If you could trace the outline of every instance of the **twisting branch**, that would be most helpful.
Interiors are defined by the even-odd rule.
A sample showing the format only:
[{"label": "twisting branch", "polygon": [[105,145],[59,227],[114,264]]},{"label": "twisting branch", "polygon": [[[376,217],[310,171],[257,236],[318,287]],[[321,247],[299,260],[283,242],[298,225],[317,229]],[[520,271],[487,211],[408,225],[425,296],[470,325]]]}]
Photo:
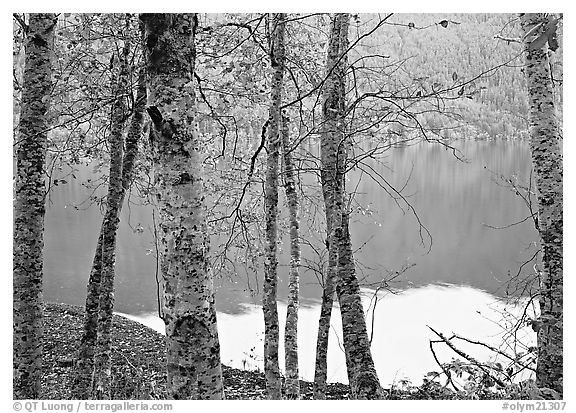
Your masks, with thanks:
[{"label": "twisting branch", "polygon": [[517,359],[498,349],[485,343],[478,341],[471,340],[461,336],[454,334],[448,340],[455,339],[467,342],[471,344],[479,345],[491,350],[491,351],[504,357],[523,368],[523,369],[527,369],[536,372],[536,369],[527,365],[520,363]]},{"label": "twisting branch", "polygon": [[484,365],[480,363],[472,357],[468,355],[456,347],[454,345],[450,340],[452,338],[446,338],[443,334],[438,332],[430,326],[427,326],[430,330],[436,334],[442,341],[431,341],[431,343],[436,342],[443,342],[457,354],[465,359],[477,367],[485,374],[489,377],[502,388],[506,388],[506,384],[501,380],[490,373]]},{"label": "twisting branch", "polygon": [[452,379],[451,372],[447,369],[445,367],[439,360],[436,354],[434,349],[433,344],[438,342],[439,341],[429,340],[429,347],[433,356],[433,357],[438,365],[442,370],[445,375],[446,375],[447,379],[446,386],[449,382],[457,392],[461,390],[456,386],[456,385]]},{"label": "twisting branch", "polygon": [[224,157],[225,153],[226,145],[227,128],[225,124],[221,120],[219,115],[217,115],[213,107],[207,98],[205,94],[201,84],[202,80],[195,71],[194,76],[197,81],[198,86],[198,90],[203,101],[205,102],[209,109],[212,117],[218,122],[222,129],[222,147],[220,155],[216,159],[220,157]]},{"label": "twisting branch", "polygon": [[256,161],[258,156],[261,151],[265,146],[266,133],[269,123],[269,119],[267,119],[262,128],[261,135],[261,141],[259,146],[254,153],[251,158],[250,168],[248,174],[248,181],[250,181],[252,177],[254,170]]},{"label": "twisting branch", "polygon": [[261,136],[261,140],[260,144],[251,158],[250,166],[245,184],[244,184],[241,195],[235,207],[228,215],[213,219],[208,222],[211,224],[223,220],[228,219],[237,214],[240,208],[246,193],[249,186],[252,181],[252,177],[254,172],[255,166],[256,161],[259,154],[265,145],[265,141],[266,133],[269,122],[268,119],[264,124],[262,128]]}]

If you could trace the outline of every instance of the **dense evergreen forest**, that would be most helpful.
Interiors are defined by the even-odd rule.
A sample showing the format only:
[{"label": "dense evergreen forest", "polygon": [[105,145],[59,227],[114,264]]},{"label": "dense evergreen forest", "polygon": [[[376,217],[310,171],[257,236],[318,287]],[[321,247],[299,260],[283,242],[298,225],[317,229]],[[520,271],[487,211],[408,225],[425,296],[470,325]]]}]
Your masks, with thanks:
[{"label": "dense evergreen forest", "polygon": [[[230,372],[221,362],[215,291],[216,280],[253,273],[255,285],[245,286],[261,303],[263,315],[263,385],[266,399],[334,398],[557,399],[563,398],[563,327],[562,14],[386,14],[312,13],[134,14],[14,13],[13,18],[14,239],[13,282],[14,398],[109,399],[131,398],[194,399],[236,398]],[[532,162],[529,182],[504,181],[525,203],[528,217],[540,239],[535,253],[506,284],[523,285],[508,296],[528,305],[512,332],[531,325],[538,342],[521,353],[477,343],[500,357],[498,362],[480,362],[457,346],[467,339],[435,330],[429,347],[438,365],[419,388],[411,388],[404,398],[383,387],[373,357],[374,318],[370,319],[361,295],[366,287],[376,294],[408,268],[366,280],[353,238],[355,216],[373,212],[359,201],[359,182],[367,179],[417,223],[417,244],[430,251],[433,237],[402,186],[393,185],[382,171],[394,148],[433,145],[466,163],[457,143],[466,140],[528,142]],[[117,238],[123,210],[137,204],[153,209],[154,255],[157,261],[158,314],[165,324],[165,336],[151,338],[150,365],[163,364],[149,381],[143,373],[119,373],[117,363],[134,367],[129,355],[119,359],[119,328],[136,328],[114,317],[115,265],[119,253]],[[86,233],[95,243],[83,311],[43,303],[44,217],[55,189],[75,183],[90,191],[90,197],[73,207],[78,211],[96,204],[103,214],[99,233]],[[320,286],[316,348],[313,383],[302,382],[299,355],[302,274],[311,272]],[[328,384],[328,338],[336,315],[341,318],[340,346],[345,355],[348,386],[344,396]],[[46,372],[58,345],[55,336],[69,353],[57,362],[67,388],[55,393]],[[460,357],[450,362],[439,362],[432,344],[445,344]],[[66,338],[55,325],[55,316],[75,334]],[[278,274],[284,264],[287,269],[286,287],[280,290]],[[130,394],[121,391],[123,387],[150,386]],[[278,301],[286,301],[286,314],[279,318]],[[81,178],[80,169],[90,169],[90,178]],[[527,277],[523,266],[535,268]],[[531,319],[527,308],[537,309]]]}]

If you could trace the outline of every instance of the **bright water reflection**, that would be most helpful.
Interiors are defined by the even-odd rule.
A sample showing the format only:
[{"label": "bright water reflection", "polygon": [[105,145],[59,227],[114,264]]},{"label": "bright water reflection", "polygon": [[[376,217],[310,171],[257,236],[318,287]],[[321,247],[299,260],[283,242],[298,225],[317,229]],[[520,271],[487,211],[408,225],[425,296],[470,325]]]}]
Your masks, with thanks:
[{"label": "bright water reflection", "polygon": [[[532,255],[537,235],[530,220],[503,230],[494,230],[484,225],[503,226],[523,220],[529,214],[521,199],[501,184],[497,176],[516,177],[522,182],[529,180],[530,156],[528,145],[522,142],[488,142],[467,140],[455,144],[469,162],[462,163],[440,146],[423,144],[393,149],[373,167],[397,188],[408,182],[404,192],[433,237],[431,253],[420,242],[417,222],[411,214],[399,209],[394,200],[364,175],[359,183],[360,171],[351,171],[348,188],[357,188],[357,201],[373,213],[354,214],[351,228],[354,246],[362,246],[355,257],[366,271],[367,281],[377,281],[385,271],[395,271],[414,263],[395,287],[404,292],[398,295],[388,295],[378,303],[373,345],[380,376],[386,383],[405,375],[415,379],[435,367],[426,341],[431,337],[427,324],[447,333],[454,331],[475,339],[498,342],[496,326],[483,317],[495,320],[498,313],[488,307],[503,291],[502,284],[510,272],[514,274],[525,260]],[[90,195],[78,182],[91,177],[92,171],[86,167],[76,173],[78,180],[57,187],[51,195],[45,222],[45,273],[44,296],[47,301],[84,305],[87,282],[102,216],[97,206],[78,211],[72,207]],[[128,205],[123,209],[117,245],[116,283],[116,311],[129,314],[154,314],[157,306],[154,249],[150,206]],[[261,356],[261,297],[247,292],[246,276],[255,278],[253,273],[232,278],[217,278],[216,283],[223,362],[242,368]],[[300,318],[302,375],[310,379],[313,369],[313,351],[317,324],[320,289],[313,274],[306,272],[301,276],[301,298],[303,305]],[[331,346],[331,380],[344,380],[344,359],[336,344]],[[285,316],[287,251],[280,258],[279,300],[281,317]],[[455,285],[449,288],[435,286],[443,283]],[[340,317],[334,316],[335,328]]]},{"label": "bright water reflection", "polygon": [[[507,326],[501,319],[504,312],[511,319],[515,319],[523,312],[521,307],[507,306],[501,301],[482,291],[468,287],[444,286],[428,286],[407,290],[397,295],[379,294],[375,312],[368,311],[369,321],[374,314],[374,333],[372,343],[372,351],[379,378],[385,387],[406,378],[419,385],[427,372],[440,370],[429,348],[429,341],[438,339],[427,326],[449,337],[453,333],[474,340],[480,340],[497,348],[506,349],[503,344]],[[218,312],[219,337],[221,344],[221,359],[227,365],[241,369],[258,369],[263,371],[263,322],[261,308],[247,304],[244,312],[234,315]],[[299,358],[301,378],[312,381],[314,377],[314,361],[317,326],[320,309],[318,305],[301,309],[299,317]],[[328,352],[328,381],[347,383],[345,360],[341,344],[341,327],[339,309],[334,312]],[[458,348],[481,361],[493,360],[494,355],[484,347],[458,342]],[[164,334],[164,324],[154,313],[128,316]],[[436,356],[443,362],[460,357],[446,346],[440,344],[435,347]],[[535,345],[535,335],[530,328],[522,328],[516,336],[524,345]],[[286,304],[280,304],[279,311],[281,325],[280,332],[282,343],[286,311]],[[374,309],[370,305],[371,291],[364,291],[364,307]],[[280,346],[281,368],[284,360],[284,348]],[[507,360],[500,360],[504,366]]]}]

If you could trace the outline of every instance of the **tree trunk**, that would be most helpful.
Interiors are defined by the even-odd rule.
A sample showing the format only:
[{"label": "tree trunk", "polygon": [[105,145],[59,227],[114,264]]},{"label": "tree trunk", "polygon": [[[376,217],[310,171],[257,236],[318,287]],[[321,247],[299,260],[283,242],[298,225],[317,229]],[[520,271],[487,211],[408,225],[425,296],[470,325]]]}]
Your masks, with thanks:
[{"label": "tree trunk", "polygon": [[90,398],[92,385],[94,366],[94,355],[96,351],[97,327],[99,296],[101,279],[102,259],[103,225],[101,226],[89,279],[87,287],[87,294],[85,308],[84,330],[80,341],[78,354],[74,369],[73,381],[71,387],[71,397],[74,399],[85,400]]},{"label": "tree trunk", "polygon": [[323,129],[321,137],[321,180],[325,209],[328,257],[327,269],[325,274],[317,341],[314,386],[314,399],[325,399],[327,372],[327,360],[328,342],[334,296],[337,280],[338,250],[335,235],[335,220],[339,221],[341,205],[341,185],[343,165],[340,141],[343,140],[342,128],[344,105],[344,97],[341,92],[343,60],[337,63],[341,56],[343,39],[341,34],[345,31],[347,37],[348,15],[344,14],[336,14],[332,19],[327,53],[326,72],[327,79],[323,91]]},{"label": "tree trunk", "polygon": [[123,186],[122,175],[124,144],[123,133],[126,109],[125,99],[128,88],[129,74],[128,68],[129,42],[125,40],[123,52],[119,57],[120,67],[115,93],[115,100],[112,110],[111,129],[108,141],[110,149],[110,158],[109,181],[105,215],[102,223],[101,272],[96,340],[96,346],[94,358],[94,379],[92,389],[92,398],[99,399],[111,399],[111,388],[110,384],[111,374],[111,334],[114,300],[114,276],[116,237],[119,221],[119,215],[123,198]]},{"label": "tree trunk", "polygon": [[285,368],[286,372],[285,399],[300,399],[300,394],[298,356],[298,346],[297,342],[298,334],[299,285],[300,248],[299,229],[299,214],[298,195],[296,191],[296,181],[293,161],[290,149],[290,142],[288,118],[283,115],[281,132],[284,167],[284,183],[289,212],[290,232],[290,252],[289,289],[285,330]]},{"label": "tree trunk", "polygon": [[280,139],[281,106],[282,96],[283,75],[285,62],[284,36],[285,26],[285,14],[280,13],[270,15],[270,56],[272,72],[272,77],[267,144],[267,164],[265,188],[265,196],[266,244],[264,265],[263,306],[265,330],[264,347],[264,366],[268,399],[282,399],[282,390],[278,358],[279,338],[279,328],[277,306],[277,223],[278,201],[278,170]]},{"label": "tree trunk", "polygon": [[208,260],[209,240],[207,234],[206,211],[202,168],[201,143],[197,132],[193,74],[196,54],[194,44],[197,19],[196,14],[142,14],[141,18],[145,25],[145,31],[149,80],[148,87],[150,94],[148,112],[153,122],[151,129],[156,195],[160,216],[160,233],[165,272],[164,276],[165,314],[167,353],[167,386],[169,396],[175,399],[224,399],[212,275]]},{"label": "tree trunk", "polygon": [[324,130],[321,135],[322,181],[326,210],[329,257],[337,257],[336,277],[332,277],[332,285],[336,285],[342,320],[343,336],[349,382],[352,397],[356,399],[378,399],[383,397],[372,358],[355,268],[348,226],[348,213],[344,204],[345,196],[345,177],[347,154],[350,143],[347,138],[345,128],[345,100],[346,54],[348,45],[349,14],[336,14],[332,21],[327,60],[327,72],[328,78],[325,85],[323,106]]},{"label": "tree trunk", "polygon": [[370,345],[361,298],[359,284],[355,272],[355,266],[349,230],[349,214],[345,211],[342,215],[342,226],[339,232],[339,251],[337,295],[339,300],[343,332],[343,340],[346,356],[348,375],[352,396],[356,399],[382,399],[382,393],[371,353]]},{"label": "tree trunk", "polygon": [[540,315],[538,321],[539,330],[537,334],[538,356],[536,379],[538,386],[549,388],[562,394],[563,390],[563,199],[563,177],[561,135],[557,121],[547,44],[548,29],[555,31],[553,17],[539,12],[538,14],[521,14],[521,24],[525,34],[524,38],[526,62],[525,69],[529,93],[530,143],[538,197],[538,225],[543,253],[543,269],[540,281]]},{"label": "tree trunk", "polygon": [[[320,400],[324,400],[326,396],[327,366],[327,357],[329,334],[331,322],[331,315],[333,304],[337,271],[337,249],[328,247],[328,260],[326,273],[324,280],[321,308],[317,338],[314,381],[313,388],[314,399]],[[327,223],[327,234],[331,233],[330,227]]]},{"label": "tree trunk", "polygon": [[[87,288],[84,329],[80,344],[78,356],[75,367],[75,371],[72,388],[72,398],[77,399],[87,399],[91,397],[91,393],[94,364],[94,356],[96,349],[98,318],[98,311],[100,300],[100,289],[102,274],[102,254],[104,226],[102,224]],[[134,110],[127,135],[122,166],[122,191],[119,203],[119,214],[121,211],[125,197],[133,178],[134,165],[138,150],[138,141],[142,135],[142,131],[146,101],[146,84],[145,71],[143,67],[139,72]]]},{"label": "tree trunk", "polygon": [[44,168],[47,142],[47,120],[46,116],[49,106],[51,87],[52,66],[51,62],[54,39],[54,29],[57,20],[56,14],[30,14],[27,38],[25,48],[25,65],[23,77],[21,113],[18,127],[17,164],[15,188],[14,215],[13,272],[13,398],[18,399],[35,399],[40,398],[42,366],[42,289],[43,267],[43,239],[45,204]]}]

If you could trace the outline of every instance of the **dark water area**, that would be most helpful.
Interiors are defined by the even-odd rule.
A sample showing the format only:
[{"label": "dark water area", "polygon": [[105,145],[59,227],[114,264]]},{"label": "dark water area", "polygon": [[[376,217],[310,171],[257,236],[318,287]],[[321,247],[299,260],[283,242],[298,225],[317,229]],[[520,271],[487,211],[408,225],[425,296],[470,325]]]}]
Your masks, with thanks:
[{"label": "dark water area", "polygon": [[419,286],[435,283],[447,283],[471,286],[499,296],[503,293],[502,285],[509,277],[508,272],[515,274],[522,263],[534,254],[537,235],[531,220],[500,230],[490,227],[502,227],[521,221],[530,214],[522,199],[506,186],[500,177],[516,179],[523,183],[529,180],[531,161],[528,145],[524,143],[473,141],[467,140],[454,145],[460,150],[466,162],[459,161],[447,150],[438,145],[422,144],[393,151],[388,157],[389,177],[397,185],[406,181],[413,170],[405,192],[424,226],[428,229],[432,238],[431,252],[420,241],[417,220],[408,212],[401,211],[385,192],[376,190],[367,180],[360,185],[361,199],[364,203],[371,203],[380,214],[373,220],[362,220],[354,225],[356,245],[373,236],[362,252],[362,257],[371,267],[380,264],[396,270],[402,263],[415,264],[405,275],[405,286]]},{"label": "dark water area", "polygon": [[[378,282],[383,275],[409,267],[391,286],[404,290],[434,284],[456,284],[483,290],[498,297],[503,295],[503,282],[521,266],[534,252],[537,235],[530,220],[501,230],[489,228],[509,225],[527,217],[529,213],[521,198],[503,184],[499,177],[518,179],[522,183],[528,182],[531,166],[529,147],[525,142],[501,141],[494,142],[466,140],[454,143],[467,161],[459,161],[448,150],[438,145],[424,143],[390,150],[372,167],[396,188],[405,187],[403,193],[433,238],[429,253],[429,241],[424,232],[425,244],[420,239],[418,221],[404,203],[395,201],[373,181],[359,171],[352,171],[346,186],[357,190],[355,206],[361,206],[352,217],[351,229],[354,247],[361,247],[356,254],[359,270],[365,285]],[[86,166],[76,173],[77,178],[53,189],[47,209],[45,224],[45,300],[84,305],[86,287],[103,213],[96,206],[80,209],[73,208],[91,193],[79,183],[91,177],[92,169]],[[133,203],[127,203],[122,212],[117,249],[115,310],[128,314],[151,313],[156,312],[156,263],[152,227],[152,207],[139,205],[138,199],[132,198]],[[233,314],[242,312],[245,304],[259,304],[261,300],[255,283],[262,281],[262,275],[246,273],[233,277],[217,277],[217,309],[222,313]],[[304,305],[313,305],[320,298],[320,290],[314,273],[304,272],[301,278],[301,296]],[[280,258],[279,300],[285,301],[288,258],[285,251]],[[303,248],[304,257],[311,252]],[[248,291],[247,278],[253,291]]]}]

